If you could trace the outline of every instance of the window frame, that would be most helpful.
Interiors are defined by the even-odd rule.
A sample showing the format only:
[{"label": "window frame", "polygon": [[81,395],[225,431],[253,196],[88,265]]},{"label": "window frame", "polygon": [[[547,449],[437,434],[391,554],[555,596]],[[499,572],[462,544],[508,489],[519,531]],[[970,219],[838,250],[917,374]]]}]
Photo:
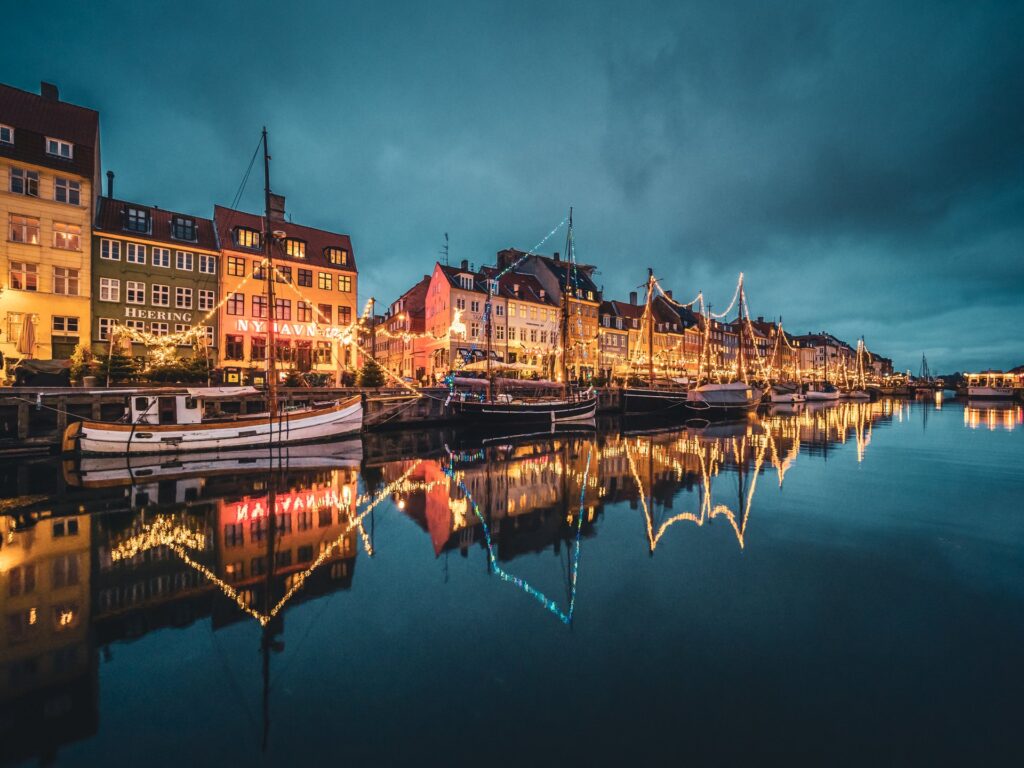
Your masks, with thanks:
[{"label": "window frame", "polygon": [[[170,286],[165,284],[153,283],[150,287],[150,302],[153,307],[171,307],[170,300],[171,295],[170,290]],[[166,300],[162,302],[158,300],[158,294],[162,295]]]},{"label": "window frame", "polygon": [[[46,136],[45,147],[46,155],[64,160],[74,160],[74,143],[60,138],[50,136]],[[68,149],[66,154],[61,150],[65,147]],[[55,146],[57,151],[52,151],[51,145]]]},{"label": "window frame", "polygon": [[[126,280],[125,297],[125,303],[135,305],[145,305],[148,294],[148,289],[146,283],[141,281]],[[140,300],[133,300],[133,295]]]},{"label": "window frame", "polygon": [[[80,269],[69,267],[53,266],[52,291],[55,295],[72,296],[80,296]],[[62,291],[57,290],[58,286],[62,281],[66,290]],[[73,283],[75,292],[68,290]],[[64,274],[58,276],[58,270],[61,270]]]},{"label": "window frame", "polygon": [[[117,303],[121,302],[121,279],[101,276],[99,282],[99,289],[97,299],[102,302]],[[104,297],[105,292],[107,297]]]}]

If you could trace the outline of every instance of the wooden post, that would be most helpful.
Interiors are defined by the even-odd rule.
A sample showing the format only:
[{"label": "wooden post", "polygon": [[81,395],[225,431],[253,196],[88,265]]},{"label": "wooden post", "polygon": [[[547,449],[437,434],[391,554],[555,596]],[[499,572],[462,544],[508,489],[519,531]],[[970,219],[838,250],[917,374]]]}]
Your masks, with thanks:
[{"label": "wooden post", "polygon": [[29,404],[24,402],[18,402],[17,407],[17,434],[19,439],[27,439],[29,435]]},{"label": "wooden post", "polygon": [[56,420],[58,436],[62,437],[67,426],[67,398],[64,396],[59,396],[56,401],[57,413]]}]

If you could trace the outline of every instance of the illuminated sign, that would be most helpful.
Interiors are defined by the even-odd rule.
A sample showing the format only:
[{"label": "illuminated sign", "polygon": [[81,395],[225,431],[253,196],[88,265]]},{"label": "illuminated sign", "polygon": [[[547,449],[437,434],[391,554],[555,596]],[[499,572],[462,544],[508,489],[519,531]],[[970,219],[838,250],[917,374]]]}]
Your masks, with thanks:
[{"label": "illuminated sign", "polygon": [[131,306],[125,306],[125,318],[132,318],[158,320],[171,320],[186,323],[192,323],[192,312],[171,312],[138,308]]},{"label": "illuminated sign", "polygon": [[[346,344],[352,340],[351,326],[324,326],[314,323],[302,323],[274,322],[273,329],[275,334],[298,337],[311,337],[336,338]],[[263,320],[240,319],[236,319],[236,330],[240,332],[263,334],[268,332],[268,322]]]}]

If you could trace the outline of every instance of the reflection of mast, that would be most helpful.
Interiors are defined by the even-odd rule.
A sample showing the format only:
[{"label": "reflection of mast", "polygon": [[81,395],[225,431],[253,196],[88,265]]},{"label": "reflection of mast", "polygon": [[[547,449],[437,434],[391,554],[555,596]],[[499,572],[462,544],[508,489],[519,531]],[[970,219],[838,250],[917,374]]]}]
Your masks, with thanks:
[{"label": "reflection of mast", "polygon": [[[650,514],[653,520],[655,507],[653,472],[654,437],[650,436],[649,441],[648,452],[649,456],[648,465],[648,484],[650,503]],[[649,556],[653,557],[655,545],[655,541],[651,540],[649,550]]]}]

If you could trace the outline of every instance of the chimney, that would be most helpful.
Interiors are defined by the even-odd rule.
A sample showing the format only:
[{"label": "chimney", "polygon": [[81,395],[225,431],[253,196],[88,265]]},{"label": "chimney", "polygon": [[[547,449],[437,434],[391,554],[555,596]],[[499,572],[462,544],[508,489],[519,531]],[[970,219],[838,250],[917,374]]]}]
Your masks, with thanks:
[{"label": "chimney", "polygon": [[556,251],[553,255],[553,258],[555,262],[560,262],[560,253]]},{"label": "chimney", "polygon": [[539,292],[539,298],[543,301],[546,297],[546,293],[545,289],[540,289]]},{"label": "chimney", "polygon": [[461,262],[461,269],[464,271],[469,271],[469,263],[467,259],[463,259]]},{"label": "chimney", "polygon": [[107,199],[113,199],[114,175],[115,175],[113,171],[108,170],[106,174],[107,180]]},{"label": "chimney", "polygon": [[629,300],[631,305],[637,305],[637,291],[633,291],[629,293]]},{"label": "chimney", "polygon": [[285,222],[285,196],[271,193],[270,198],[270,217],[271,221]]},{"label": "chimney", "polygon": [[518,297],[519,293],[519,289],[520,287],[518,283],[514,283],[513,286],[513,293]]},{"label": "chimney", "polygon": [[59,101],[59,92],[58,87],[54,84],[42,81],[40,85],[40,93],[43,98],[50,101]]}]

